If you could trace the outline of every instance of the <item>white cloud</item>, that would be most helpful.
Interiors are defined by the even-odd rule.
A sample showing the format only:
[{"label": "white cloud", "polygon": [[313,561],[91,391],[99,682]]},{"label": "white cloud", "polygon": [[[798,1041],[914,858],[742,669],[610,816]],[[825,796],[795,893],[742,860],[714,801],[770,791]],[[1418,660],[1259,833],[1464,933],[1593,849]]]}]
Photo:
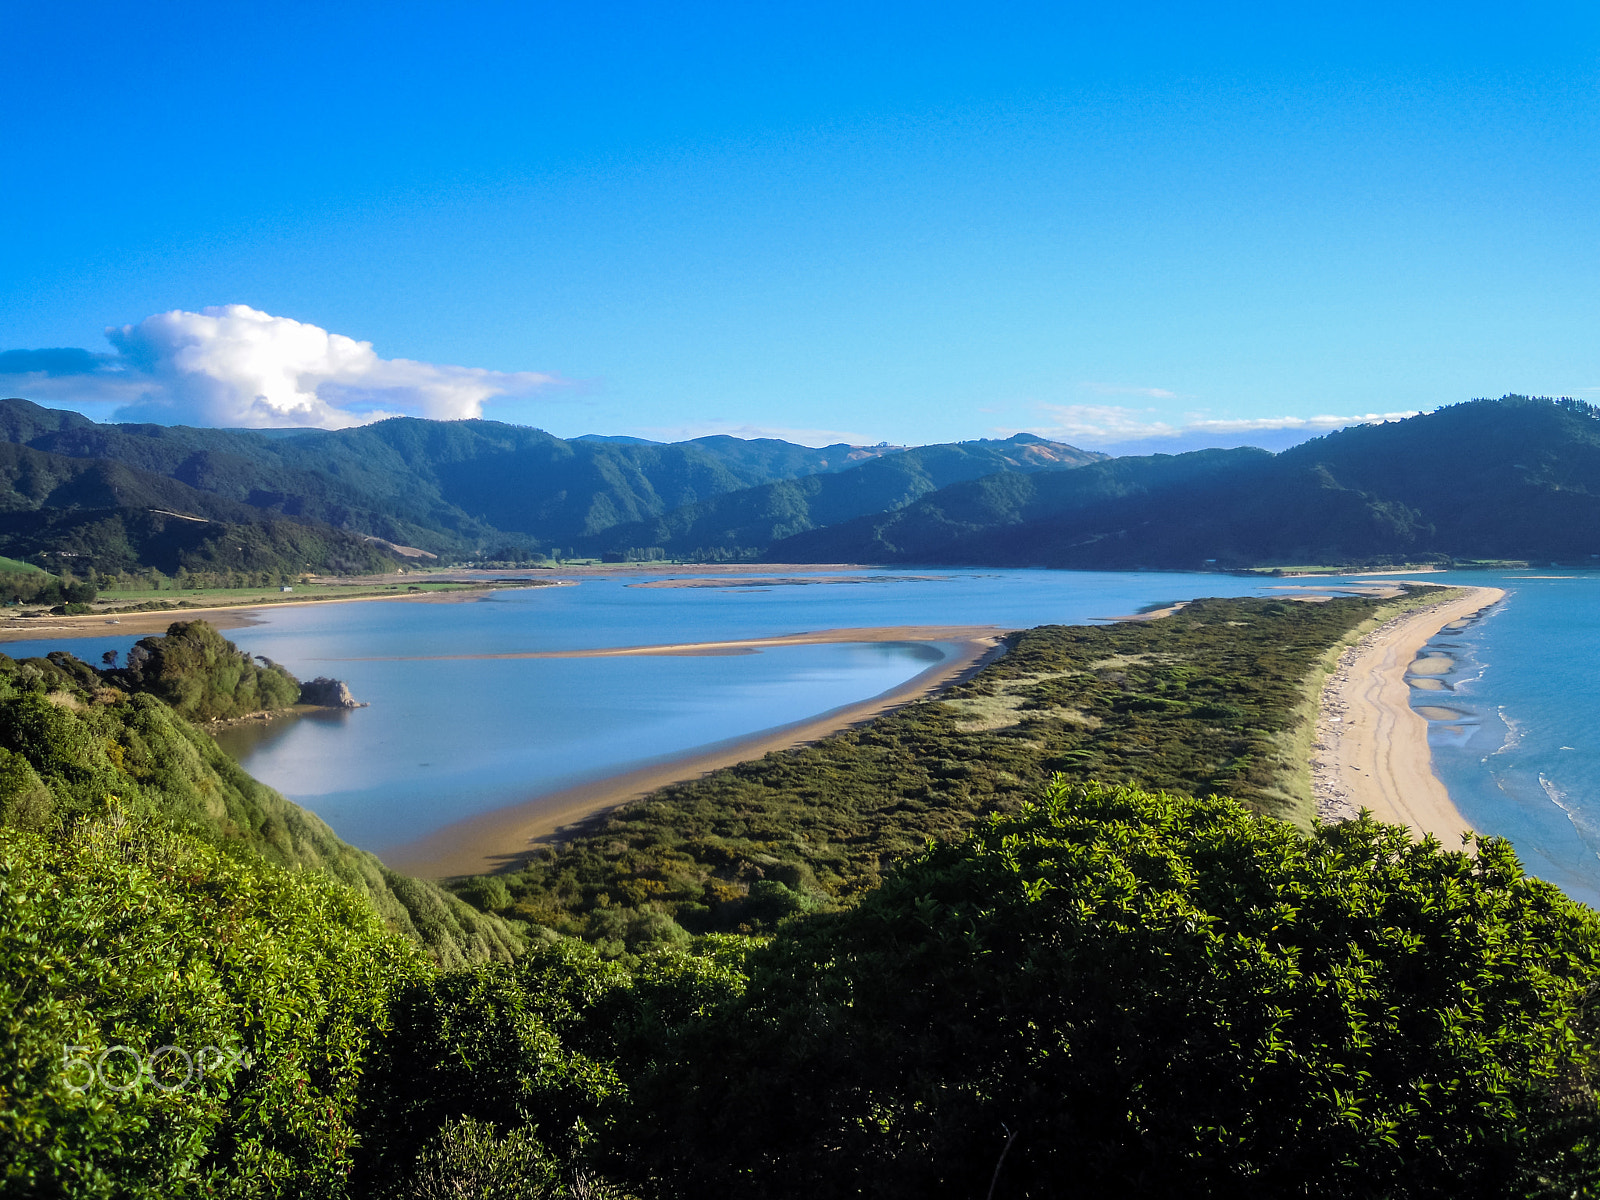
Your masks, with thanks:
[{"label": "white cloud", "polygon": [[[1150,450],[1163,449],[1159,443],[1180,440],[1188,444],[1197,440],[1219,442],[1234,435],[1303,433],[1307,437],[1354,425],[1400,420],[1417,415],[1415,411],[1342,415],[1288,416],[1240,419],[1214,419],[1192,414],[1179,421],[1164,419],[1153,409],[1137,409],[1108,405],[1059,405],[1041,404],[1034,406],[1041,420],[1024,431],[1057,440],[1096,446],[1148,441],[1157,443]],[[1019,430],[996,430],[1008,434]]]},{"label": "white cloud", "polygon": [[1040,417],[1040,424],[1025,431],[1065,441],[1121,441],[1155,437],[1176,436],[1180,428],[1151,417],[1153,410],[1139,410],[1109,405],[1061,405],[1039,404],[1035,408]]},{"label": "white cloud", "polygon": [[1244,433],[1262,431],[1301,430],[1314,433],[1331,431],[1354,425],[1383,423],[1402,420],[1419,415],[1417,410],[1400,412],[1341,415],[1319,415],[1308,417],[1280,417],[1249,419],[1207,419],[1193,420],[1184,426],[1184,432]]},{"label": "white cloud", "polygon": [[14,351],[0,355],[0,391],[72,405],[118,405],[118,419],[215,426],[344,428],[403,414],[446,420],[480,417],[484,402],[499,396],[528,396],[557,382],[553,376],[531,372],[506,372],[379,357],[371,344],[241,304],[191,311],[175,310],[106,331],[115,353],[95,356],[84,351]]}]

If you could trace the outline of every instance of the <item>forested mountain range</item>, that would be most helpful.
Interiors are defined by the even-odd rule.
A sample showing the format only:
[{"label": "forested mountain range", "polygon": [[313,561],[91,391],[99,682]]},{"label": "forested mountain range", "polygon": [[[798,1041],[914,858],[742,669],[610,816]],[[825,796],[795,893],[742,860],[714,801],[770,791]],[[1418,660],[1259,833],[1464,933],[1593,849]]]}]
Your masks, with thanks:
[{"label": "forested mountain range", "polygon": [[782,538],[866,515],[893,512],[922,496],[961,481],[993,475],[1054,471],[1098,461],[1105,456],[1021,433],[1003,441],[987,440],[916,448],[870,460],[847,470],[808,475],[723,494],[647,520],[617,525],[598,536],[581,540],[580,547],[599,554],[623,554],[645,548],[659,548],[666,556],[740,554],[761,551]]},{"label": "forested mountain range", "polygon": [[1600,554],[1600,410],[1579,402],[1507,397],[1452,406],[1404,421],[1344,429],[1275,455],[1248,449],[1115,459],[1064,473],[991,476],[942,489],[894,512],[867,516],[779,541],[767,551],[774,562],[901,562],[1112,569],[1238,567],[1266,564],[1338,564],[1455,559],[1526,559],[1587,563]]},{"label": "forested mountain range", "polygon": [[669,445],[622,437],[558,438],[536,429],[482,420],[451,422],[398,418],[346,431],[263,431],[107,424],[14,399],[0,404],[0,553],[54,567],[356,571],[394,564],[396,547],[415,547],[443,561],[571,556],[1129,568],[1200,568],[1497,558],[1586,561],[1600,550],[1600,420],[1588,404],[1511,396],[1450,407],[1404,421],[1345,429],[1275,455],[1248,448],[1114,459],[1029,435],[913,448],[832,446],[816,449],[771,439],[708,437]]},{"label": "forested mountain range", "polygon": [[[719,497],[790,479],[822,476],[900,459],[905,451],[885,445],[812,448],[775,440],[710,436],[672,445],[605,436],[564,440],[536,429],[481,420],[452,422],[399,418],[349,430],[262,431],[97,423],[80,415],[13,399],[0,401],[0,437],[11,443],[12,493],[0,496],[0,511],[29,514],[0,529],[0,551],[25,556],[56,547],[100,560],[105,569],[120,569],[130,555],[160,567],[234,565],[217,559],[224,542],[328,542],[318,569],[354,569],[384,550],[363,539],[375,538],[449,558],[506,557],[636,544],[638,535],[605,538],[617,526],[635,527]],[[838,498],[822,505],[823,520],[837,520],[901,503],[951,482],[994,471],[1077,464],[1098,456],[1023,435],[1009,441],[922,448],[901,467],[837,489]],[[204,546],[197,530],[183,546],[160,509],[234,526],[259,526],[253,539],[212,535],[217,547]],[[755,539],[723,539],[743,551],[821,522],[790,517]]]}]

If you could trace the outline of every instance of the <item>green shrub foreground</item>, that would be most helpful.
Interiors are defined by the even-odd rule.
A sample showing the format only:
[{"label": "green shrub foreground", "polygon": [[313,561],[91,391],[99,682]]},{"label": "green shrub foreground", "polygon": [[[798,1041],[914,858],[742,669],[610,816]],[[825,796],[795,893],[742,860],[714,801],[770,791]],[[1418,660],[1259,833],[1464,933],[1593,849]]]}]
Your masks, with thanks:
[{"label": "green shrub foreground", "polygon": [[268,1196],[338,1194],[352,1165],[354,1103],[372,1040],[384,1025],[390,988],[424,975],[424,953],[387,930],[365,898],[323,875],[237,861],[193,839],[138,827],[113,815],[110,819],[76,822],[56,836],[0,829],[0,1139],[6,1195],[171,1196],[214,1193]]},{"label": "green shrub foreground", "polygon": [[[99,821],[55,835],[0,833],[0,967],[4,1069],[0,1116],[6,1195],[97,1196],[980,1196],[1186,1196],[1473,1197],[1589,1195],[1596,1184],[1595,1027],[1588,1005],[1600,958],[1596,915],[1522,872],[1506,843],[1485,839],[1468,855],[1367,820],[1302,833],[1231,803],[1060,782],[1039,802],[907,860],[853,910],[795,917],[769,940],[717,937],[625,967],[576,941],[537,944],[515,961],[444,972],[380,924],[363,898],[318,874],[237,862],[209,847]],[[95,1059],[103,1048],[201,1044],[250,1054],[189,1088],[88,1086],[62,1059]]]},{"label": "green shrub foreground", "polygon": [[1480,840],[1474,855],[1411,842],[1405,830],[1365,820],[1302,834],[1226,800],[1195,800],[1058,781],[1038,807],[983,822],[964,842],[934,846],[893,874],[855,910],[794,923],[754,958],[746,994],[682,1034],[640,1085],[630,1150],[655,1164],[669,1196],[735,1191],[768,1196],[980,1196],[996,1178],[995,1196],[1480,1196],[1581,1194],[1594,1183],[1593,1027],[1585,1007],[1600,960],[1596,915],[1522,872],[1505,841]]}]

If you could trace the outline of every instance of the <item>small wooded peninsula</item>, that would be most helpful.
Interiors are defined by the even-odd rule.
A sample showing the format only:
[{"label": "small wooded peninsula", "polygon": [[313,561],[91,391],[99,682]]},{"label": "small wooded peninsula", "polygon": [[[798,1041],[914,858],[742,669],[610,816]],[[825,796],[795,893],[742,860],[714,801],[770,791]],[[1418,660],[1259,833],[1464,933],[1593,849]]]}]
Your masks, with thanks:
[{"label": "small wooded peninsula", "polygon": [[1200,600],[1159,621],[1019,632],[1005,655],[961,686],[824,741],[662,791],[500,875],[457,881],[452,891],[390,871],[230,763],[196,721],[293,703],[299,687],[275,664],[247,658],[203,622],[177,623],[125,666],[93,667],[64,654],[0,662],[0,1173],[5,1195],[335,1197],[1056,1196],[1242,1196],[1530,1197],[1588,1195],[1600,1177],[1596,987],[1600,980],[1600,919],[1522,870],[1504,841],[1445,847],[1366,818],[1326,827],[1312,822],[1306,764],[1316,694],[1340,648],[1409,601]]}]

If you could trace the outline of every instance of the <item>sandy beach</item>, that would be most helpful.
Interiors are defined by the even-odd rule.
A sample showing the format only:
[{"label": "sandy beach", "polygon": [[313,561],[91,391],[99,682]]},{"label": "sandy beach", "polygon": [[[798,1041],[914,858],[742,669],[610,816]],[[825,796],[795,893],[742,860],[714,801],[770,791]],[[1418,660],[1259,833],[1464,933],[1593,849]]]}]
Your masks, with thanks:
[{"label": "sandy beach", "polygon": [[438,878],[500,870],[525,858],[536,843],[552,840],[559,831],[591,819],[667,785],[697,778],[716,770],[815,741],[928,695],[978,670],[1000,652],[1004,630],[985,626],[901,626],[812,632],[776,638],[593,651],[554,652],[561,655],[749,652],[758,647],[808,643],[917,641],[953,645],[950,655],[900,686],[865,701],[748,737],[730,740],[622,774],[535,797],[519,805],[468,818],[381,856],[389,866],[410,874]]},{"label": "sandy beach", "polygon": [[[1425,717],[1411,708],[1407,676],[1424,645],[1445,626],[1468,619],[1505,596],[1500,588],[1473,587],[1459,597],[1410,612],[1386,624],[1346,651],[1324,688],[1314,745],[1313,782],[1318,817],[1325,821],[1347,820],[1364,807],[1381,821],[1408,826],[1419,835],[1433,834],[1448,848],[1458,848],[1462,833],[1470,828],[1433,771]],[[1424,672],[1439,660],[1425,660]]]}]

